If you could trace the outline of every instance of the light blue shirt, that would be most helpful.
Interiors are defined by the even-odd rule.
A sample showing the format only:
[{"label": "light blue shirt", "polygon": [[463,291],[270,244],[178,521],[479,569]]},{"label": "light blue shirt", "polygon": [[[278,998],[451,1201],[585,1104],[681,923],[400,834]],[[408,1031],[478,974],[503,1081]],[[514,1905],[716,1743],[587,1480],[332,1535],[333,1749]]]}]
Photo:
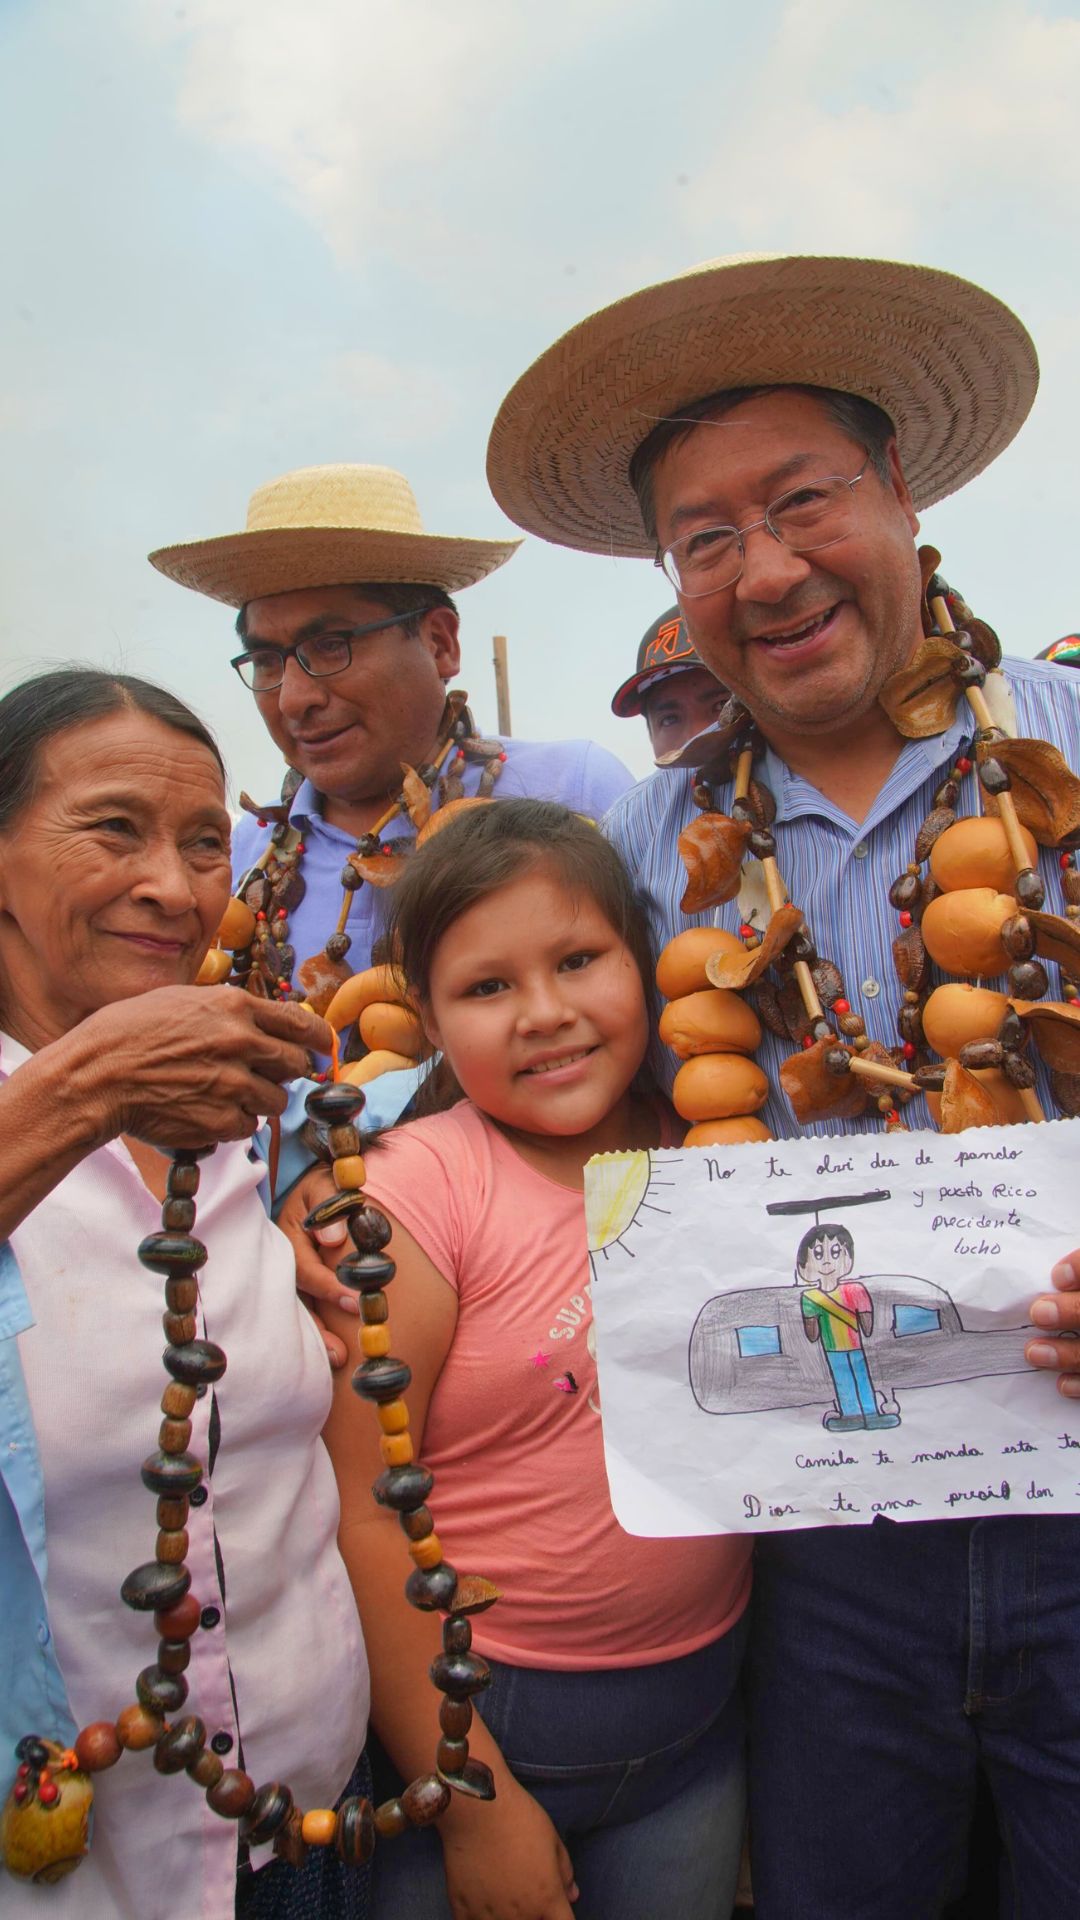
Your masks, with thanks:
[{"label": "light blue shirt", "polygon": [[[892,943],[901,927],[888,898],[889,887],[912,860],[916,835],[932,804],[932,793],[971,744],[975,724],[965,700],[960,700],[954,724],[941,736],[906,743],[863,822],[857,823],[768,749],[760,763],[760,776],[777,803],[777,863],[792,900],[802,910],[820,956],[840,966],[846,996],[873,1039],[891,1048],[899,1043],[895,1017],[903,994],[893,966]],[[685,916],[678,906],[687,881],[677,847],[678,835],[696,814],[688,771],[661,770],[618,800],[603,824],[646,895],[657,952],[685,927],[716,924],[737,933],[740,913],[735,901],[709,912]],[[1051,664],[1009,660],[1004,664],[1015,698],[1019,735],[1050,741],[1074,771],[1080,770],[1080,672]],[[757,1057],[773,1088],[760,1116],[776,1138],[837,1132],[838,1122],[821,1122],[800,1129],[779,1086],[779,1068],[794,1046],[766,1030]],[[1057,854],[1042,850],[1039,865],[1046,889],[1045,911],[1061,914],[1065,909]],[[651,1060],[660,1083],[669,1089],[680,1062],[657,1041]],[[918,1096],[904,1107],[904,1119],[912,1128],[931,1125],[924,1100]],[[881,1121],[874,1113],[842,1123],[842,1131],[875,1132]],[[1040,1066],[1040,1094],[1046,1112],[1056,1112],[1046,1071]],[[974,775],[965,780],[959,811],[974,811]],[[716,790],[719,807],[729,806],[731,787]]]},{"label": "light blue shirt", "polygon": [[[507,756],[494,789],[494,798],[528,797],[556,801],[599,822],[617,798],[632,785],[632,775],[610,752],[586,740],[537,743],[507,738],[498,743]],[[355,851],[357,838],[323,820],[320,795],[308,780],[299,787],[290,812],[290,822],[302,832],[305,848],[300,869],[306,893],[290,915],[290,937],[299,967],[305,959],[322,952],[327,937],[334,931],[342,903],[341,871],[349,854]],[[384,928],[385,902],[383,891],[364,884],[351,894],[346,930],[352,941],[346,964],[354,972],[370,965],[372,945]],[[233,872],[237,880],[257,861],[268,844],[269,832],[248,815],[233,830]],[[413,837],[409,819],[399,815],[380,833],[384,841]],[[482,765],[469,763],[461,774],[465,796],[475,796],[483,771]]]},{"label": "light blue shirt", "polygon": [[14,1255],[7,1243],[0,1243],[0,1803],[7,1797],[17,1766],[13,1748],[19,1739],[33,1732],[69,1745],[76,1734],[52,1641],[45,1598],[47,1568],[43,1478],[15,1336],[32,1326],[33,1318]]}]

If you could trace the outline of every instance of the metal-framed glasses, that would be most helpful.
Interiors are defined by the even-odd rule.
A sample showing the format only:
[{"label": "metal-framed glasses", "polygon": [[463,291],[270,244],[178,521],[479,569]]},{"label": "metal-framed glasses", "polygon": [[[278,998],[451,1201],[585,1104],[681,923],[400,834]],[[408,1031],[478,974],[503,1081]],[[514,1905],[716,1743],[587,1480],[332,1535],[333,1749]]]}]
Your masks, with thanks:
[{"label": "metal-framed glasses", "polygon": [[721,525],[698,528],[680,537],[659,553],[655,562],[679,593],[687,598],[703,597],[734,584],[743,572],[746,534],[763,528],[780,543],[798,554],[818,551],[847,537],[855,520],[855,489],[869,466],[869,454],[857,474],[850,479],[833,475],[804,482],[775,499],[762,518],[739,528]]},{"label": "metal-framed glasses", "polygon": [[230,663],[245,685],[256,694],[278,689],[283,682],[287,660],[294,657],[304,673],[314,678],[328,677],[344,671],[351,663],[353,642],[370,634],[405,624],[431,608],[418,608],[411,611],[388,616],[380,620],[316,634],[287,649],[268,645],[253,646],[232,659]]}]

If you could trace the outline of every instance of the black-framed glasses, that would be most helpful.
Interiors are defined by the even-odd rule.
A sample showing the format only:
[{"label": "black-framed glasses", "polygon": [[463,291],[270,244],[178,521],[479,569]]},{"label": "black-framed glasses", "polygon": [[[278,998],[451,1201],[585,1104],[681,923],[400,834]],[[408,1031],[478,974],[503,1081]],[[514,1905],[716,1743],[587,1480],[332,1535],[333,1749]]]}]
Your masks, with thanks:
[{"label": "black-framed glasses", "polygon": [[232,659],[230,663],[248,689],[258,693],[273,691],[282,684],[288,659],[294,658],[305,673],[314,678],[328,677],[343,671],[351,664],[353,642],[368,635],[401,625],[432,609],[428,607],[395,614],[376,621],[319,633],[290,648],[263,645],[252,647]]},{"label": "black-framed glasses", "polygon": [[745,556],[744,535],[764,527],[779,543],[800,554],[819,550],[846,538],[855,521],[854,490],[869,466],[869,454],[857,474],[850,479],[833,475],[805,482],[779,496],[760,519],[739,528],[732,526],[703,527],[682,536],[658,554],[655,562],[679,593],[688,598],[702,597],[733,585],[742,574]]}]

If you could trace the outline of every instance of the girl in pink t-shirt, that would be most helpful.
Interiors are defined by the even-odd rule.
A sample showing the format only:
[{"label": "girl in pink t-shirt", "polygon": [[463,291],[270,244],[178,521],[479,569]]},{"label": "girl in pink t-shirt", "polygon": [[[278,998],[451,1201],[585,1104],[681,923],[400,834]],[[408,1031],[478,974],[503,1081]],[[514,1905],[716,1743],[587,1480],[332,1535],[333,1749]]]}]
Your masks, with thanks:
[{"label": "girl in pink t-shirt", "polygon": [[[394,895],[394,939],[429,1036],[442,1053],[432,1114],[384,1136],[368,1156],[367,1191],[393,1223],[395,1343],[411,1365],[410,1417],[420,1456],[435,1475],[438,1534],[450,1562],[494,1578],[505,1597],[473,1623],[473,1645],[493,1667],[469,1743],[495,1772],[496,1801],[484,1805],[456,1794],[437,1832],[411,1836],[377,1850],[375,1908],[379,1920],[572,1920],[647,1920],[728,1920],[743,1822],[742,1739],[736,1684],[749,1579],[749,1547],[736,1539],[641,1539],[624,1534],[613,1516],[604,1472],[583,1199],[583,1166],[595,1152],[676,1144],[677,1121],[643,1079],[653,975],[645,919],[615,850],[584,820],[547,802],[507,801],[472,810],[444,827],[412,860]],[[429,1768],[437,1739],[439,1698],[426,1673],[441,1644],[437,1617],[413,1612],[402,1599],[400,1531],[369,1495],[381,1466],[374,1424],[339,1375],[327,1438],[341,1484],[343,1552],[361,1609],[373,1675],[372,1717],[392,1767],[406,1780]],[[346,1338],[355,1322],[330,1314]]]}]

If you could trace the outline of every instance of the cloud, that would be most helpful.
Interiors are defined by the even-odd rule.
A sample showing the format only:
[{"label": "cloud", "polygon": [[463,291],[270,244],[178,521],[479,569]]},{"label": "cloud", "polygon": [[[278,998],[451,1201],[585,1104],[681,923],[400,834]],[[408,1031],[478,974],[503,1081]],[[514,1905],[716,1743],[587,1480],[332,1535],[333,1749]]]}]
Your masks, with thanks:
[{"label": "cloud", "polygon": [[465,238],[475,223],[475,208],[446,209],[443,199],[446,166],[456,167],[481,145],[490,113],[528,76],[557,60],[564,62],[645,3],[636,0],[546,0],[542,32],[532,12],[494,0],[397,0],[313,0],[299,8],[290,0],[190,0],[178,9],[165,0],[144,3],[134,18],[143,29],[180,46],[184,58],[176,109],[183,125],[217,147],[239,153],[280,180],[292,205],[317,229],[340,264],[353,265],[373,250],[398,255],[404,230],[419,254]]},{"label": "cloud", "polygon": [[925,258],[927,226],[942,227],[941,264],[947,264],[946,234],[958,241],[968,220],[980,226],[1017,204],[1037,226],[1057,216],[1073,221],[1080,179],[1080,146],[1075,135],[1075,103],[1080,87],[1080,23],[1005,0],[952,0],[946,11],[929,0],[912,0],[900,10],[856,0],[791,0],[781,10],[764,56],[753,70],[733,118],[717,125],[711,156],[692,180],[681,206],[685,228],[703,237],[715,234],[719,207],[736,247],[907,255],[918,248]]}]

